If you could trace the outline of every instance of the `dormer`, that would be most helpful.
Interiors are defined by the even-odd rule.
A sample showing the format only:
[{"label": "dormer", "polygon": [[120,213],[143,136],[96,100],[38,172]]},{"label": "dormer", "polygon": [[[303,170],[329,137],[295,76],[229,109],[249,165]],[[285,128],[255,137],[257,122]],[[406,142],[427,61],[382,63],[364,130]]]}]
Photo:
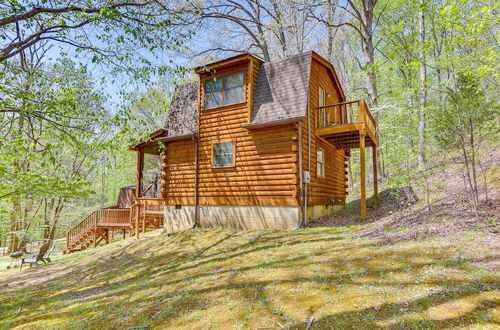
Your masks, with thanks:
[{"label": "dormer", "polygon": [[200,94],[199,106],[200,112],[208,111],[212,111],[244,107],[248,109],[248,122],[250,122],[251,111],[253,103],[254,92],[259,68],[262,62],[260,59],[248,54],[243,54],[196,68],[195,71],[199,76],[199,96]]}]

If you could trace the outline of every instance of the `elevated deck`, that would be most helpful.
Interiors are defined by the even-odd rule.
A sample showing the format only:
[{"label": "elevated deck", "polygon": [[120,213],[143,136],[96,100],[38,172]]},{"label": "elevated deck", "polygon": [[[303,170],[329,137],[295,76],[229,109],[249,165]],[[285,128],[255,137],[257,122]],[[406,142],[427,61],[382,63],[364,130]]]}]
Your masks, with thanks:
[{"label": "elevated deck", "polygon": [[352,149],[360,148],[361,196],[361,217],[366,219],[366,172],[365,147],[372,147],[373,168],[374,182],[374,206],[378,208],[378,189],[377,166],[377,147],[379,143],[377,136],[377,124],[364,100],[357,100],[322,106],[314,109],[315,134],[323,138],[337,148],[348,152]]},{"label": "elevated deck", "polygon": [[362,99],[354,101],[346,102],[315,108],[316,122],[318,124],[315,130],[316,135],[320,136],[333,144],[339,149],[349,150],[360,147],[360,136],[365,135],[365,147],[378,147],[377,130],[377,125],[366,104]]},{"label": "elevated deck", "polygon": [[112,235],[115,230],[124,230],[124,236],[127,229],[131,235],[134,230],[136,237],[139,237],[139,232],[144,232],[148,229],[155,229],[160,228],[163,224],[163,211],[160,205],[140,204],[141,201],[137,201],[128,208],[107,207],[107,208],[97,209],[69,230],[66,235],[66,253],[83,250],[91,246],[97,246],[100,242],[104,241],[108,244],[112,239]]}]

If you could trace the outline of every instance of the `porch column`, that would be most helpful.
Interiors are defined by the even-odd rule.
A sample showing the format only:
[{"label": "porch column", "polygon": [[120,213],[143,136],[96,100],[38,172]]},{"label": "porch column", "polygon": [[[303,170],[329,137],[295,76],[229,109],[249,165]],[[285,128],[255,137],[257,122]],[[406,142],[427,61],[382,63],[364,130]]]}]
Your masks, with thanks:
[{"label": "porch column", "polygon": [[373,180],[374,184],[373,188],[374,188],[373,200],[373,204],[374,208],[378,208],[378,175],[377,170],[378,172],[377,165],[377,148],[375,144],[372,148],[372,153],[373,173]]},{"label": "porch column", "polygon": [[362,220],[366,220],[366,175],[365,152],[365,131],[363,130],[364,131],[360,131],[360,166],[361,194],[361,216]]}]

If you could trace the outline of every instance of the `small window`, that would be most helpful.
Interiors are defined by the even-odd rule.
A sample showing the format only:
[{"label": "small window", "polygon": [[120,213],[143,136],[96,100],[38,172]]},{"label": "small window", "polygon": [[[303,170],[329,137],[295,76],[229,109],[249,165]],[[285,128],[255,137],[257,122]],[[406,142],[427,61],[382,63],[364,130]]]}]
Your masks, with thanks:
[{"label": "small window", "polygon": [[217,168],[234,166],[234,146],[233,142],[224,142],[220,143],[213,143],[213,167]]},{"label": "small window", "polygon": [[323,178],[325,177],[324,155],[324,150],[320,148],[318,148],[317,151],[317,176]]},{"label": "small window", "polygon": [[[321,107],[326,105],[326,90],[320,85],[319,84],[318,99],[318,106]],[[328,111],[324,108],[322,108],[320,113],[321,115],[320,122],[320,126],[322,127],[326,127],[327,121],[326,111]]]},{"label": "small window", "polygon": [[204,107],[206,109],[218,107],[225,105],[234,104],[244,102],[245,98],[244,91],[244,72],[237,72],[231,74],[225,75],[221,77],[209,78],[204,83],[205,96]]}]

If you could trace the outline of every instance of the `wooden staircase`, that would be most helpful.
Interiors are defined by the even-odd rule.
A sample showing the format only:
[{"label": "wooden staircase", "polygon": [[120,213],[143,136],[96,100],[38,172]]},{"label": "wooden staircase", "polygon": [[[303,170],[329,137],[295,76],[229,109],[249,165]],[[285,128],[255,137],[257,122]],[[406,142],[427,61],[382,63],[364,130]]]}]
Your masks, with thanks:
[{"label": "wooden staircase", "polygon": [[132,222],[130,208],[104,208],[102,209],[97,209],[69,230],[66,234],[66,248],[65,253],[83,250],[91,246],[96,246],[103,241],[109,244],[110,231],[118,229],[132,230],[131,224]]},{"label": "wooden staircase", "polygon": [[144,232],[148,229],[159,229],[163,224],[163,214],[162,207],[158,205],[144,205],[134,204],[128,208],[119,208],[113,207],[98,209],[93,212],[69,230],[66,234],[66,248],[65,253],[69,253],[84,250],[91,246],[95,247],[104,241],[108,244],[112,236],[109,234],[116,230],[129,230],[131,236],[134,230],[137,237],[139,232]]}]

